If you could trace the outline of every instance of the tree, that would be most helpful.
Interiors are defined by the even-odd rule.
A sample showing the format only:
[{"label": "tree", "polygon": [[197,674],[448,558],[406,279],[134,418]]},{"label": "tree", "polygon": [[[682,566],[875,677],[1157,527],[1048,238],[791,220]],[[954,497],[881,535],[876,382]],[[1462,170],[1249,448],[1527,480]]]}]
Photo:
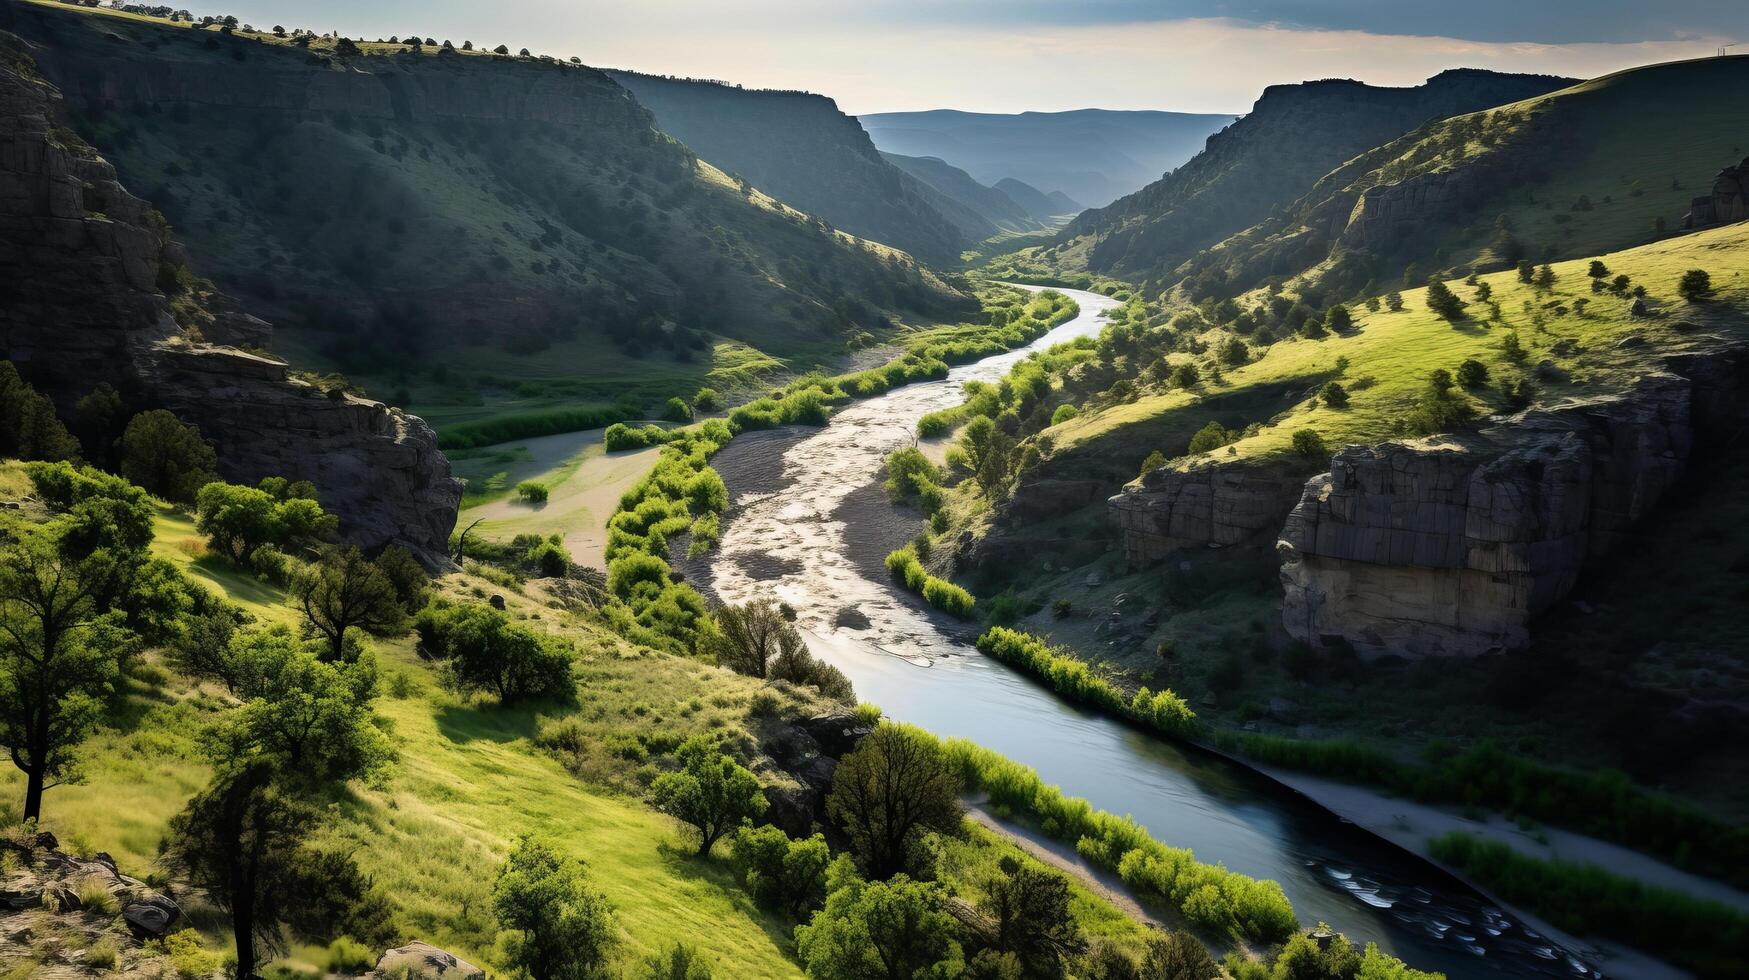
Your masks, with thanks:
[{"label": "tree", "polygon": [[1533,279],[1534,286],[1541,291],[1551,289],[1558,278],[1550,265],[1544,264],[1537,269]]},{"label": "tree", "polygon": [[699,857],[708,856],[713,845],[727,831],[764,812],[766,805],[757,777],[730,757],[719,752],[716,743],[705,735],[695,735],[685,742],[675,751],[682,770],[661,775],[652,783],[652,799],[656,808],[693,827],[700,834]]},{"label": "tree", "polygon": [[1152,450],[1142,463],[1138,475],[1143,476],[1166,465],[1168,460],[1160,450]]},{"label": "tree", "polygon": [[1250,350],[1243,340],[1233,336],[1220,348],[1220,358],[1223,363],[1231,367],[1242,366],[1250,361]]},{"label": "tree", "polygon": [[171,666],[190,678],[217,681],[234,695],[238,681],[231,641],[242,623],[241,611],[222,600],[214,600],[203,590],[198,609],[182,618],[166,652],[166,657]]},{"label": "tree", "polygon": [[1459,366],[1456,377],[1459,384],[1467,389],[1476,389],[1484,387],[1489,383],[1489,370],[1484,364],[1474,358],[1470,358],[1463,361]]},{"label": "tree", "polygon": [[778,605],[769,599],[757,599],[741,606],[723,605],[715,611],[716,629],[705,638],[701,651],[714,657],[718,664],[743,675],[766,678],[772,662],[788,651],[805,646],[799,630],[783,616]]},{"label": "tree", "polygon": [[1319,390],[1319,395],[1326,405],[1331,408],[1338,409],[1345,408],[1349,402],[1349,397],[1345,388],[1338,381],[1332,380],[1326,382]]},{"label": "tree", "polygon": [[1386,294],[1385,301],[1387,309],[1391,312],[1401,312],[1404,308],[1404,301],[1400,293],[1396,290],[1392,290]]},{"label": "tree", "polygon": [[1151,933],[1145,941],[1140,976],[1154,980],[1200,980],[1221,975],[1219,966],[1196,936],[1181,930],[1171,930],[1156,934]]},{"label": "tree", "polygon": [[684,423],[692,420],[693,414],[691,406],[683,399],[679,397],[670,397],[665,404],[664,413],[664,419],[671,422]]},{"label": "tree", "polygon": [[1428,280],[1427,285],[1426,300],[1428,308],[1443,318],[1454,322],[1462,318],[1465,304],[1443,281],[1436,277]]},{"label": "tree", "polygon": [[824,837],[818,833],[801,840],[793,840],[779,827],[768,825],[743,827],[731,840],[733,860],[737,871],[755,901],[767,907],[780,909],[794,918],[804,918],[810,909],[817,907],[825,898],[827,869],[831,861],[831,854]]},{"label": "tree", "polygon": [[348,629],[359,628],[373,633],[390,634],[406,629],[406,617],[393,582],[355,547],[328,549],[314,566],[299,574],[293,584],[293,594],[309,625],[328,641],[328,660],[341,660],[345,655],[345,640]]},{"label": "tree", "polygon": [[426,606],[429,599],[429,578],[424,567],[404,548],[398,545],[389,545],[375,558],[375,564],[391,582],[402,609],[411,615]]},{"label": "tree", "polygon": [[1335,304],[1326,311],[1324,323],[1329,332],[1340,334],[1351,330],[1353,326],[1353,319],[1350,310],[1342,304]]},{"label": "tree", "polygon": [[1712,298],[1714,292],[1709,273],[1700,269],[1692,269],[1685,272],[1681,277],[1678,284],[1678,292],[1686,300],[1692,303]]},{"label": "tree", "polygon": [[503,705],[540,697],[566,698],[573,692],[573,651],[563,639],[541,635],[510,621],[505,614],[482,604],[430,605],[419,613],[414,624],[427,651],[445,660],[445,683],[463,692],[491,691]]},{"label": "tree", "polygon": [[989,416],[979,415],[971,420],[964,429],[959,444],[975,482],[987,498],[997,498],[1006,491],[1012,472],[1013,439],[997,428]]},{"label": "tree", "polygon": [[1589,264],[1588,271],[1589,278],[1600,280],[1609,277],[1610,271],[1604,262],[1594,258]]},{"label": "tree", "polygon": [[952,833],[960,824],[959,779],[935,739],[921,730],[894,723],[884,723],[839,762],[827,803],[828,815],[844,830],[862,867],[873,877],[887,878],[905,869],[923,832]]},{"label": "tree", "polygon": [[868,980],[873,977],[906,980],[915,977],[958,976],[964,972],[963,953],[954,938],[957,922],[946,912],[938,885],[913,881],[901,874],[888,881],[863,882],[842,859],[833,866],[830,878],[833,886],[824,908],[796,931],[797,953],[809,976],[818,980]]},{"label": "tree", "polygon": [[1529,284],[1533,282],[1536,274],[1536,270],[1534,265],[1529,259],[1521,259],[1517,264],[1516,270],[1518,278],[1521,283]]},{"label": "tree", "polygon": [[506,45],[500,44],[493,49],[493,53],[500,55],[509,55],[509,50]]},{"label": "tree", "polygon": [[1194,363],[1187,362],[1174,367],[1171,376],[1171,382],[1173,386],[1182,389],[1189,389],[1195,387],[1200,381],[1200,372]]},{"label": "tree", "polygon": [[1086,947],[1070,906],[1071,891],[1067,879],[1061,875],[1005,855],[998,863],[998,872],[986,883],[985,898],[979,907],[993,920],[995,927],[994,949],[1016,954],[1032,975],[1060,976],[1062,958],[1082,953]]},{"label": "tree", "polygon": [[287,627],[279,626],[235,633],[230,644],[236,696],[244,703],[204,733],[206,752],[217,759],[268,758],[283,771],[276,778],[303,788],[323,787],[377,771],[394,757],[386,736],[373,724],[372,703],[379,683],[374,661],[367,657],[350,664],[326,662],[311,654]]},{"label": "tree", "polygon": [[264,545],[285,545],[302,544],[331,533],[337,522],[313,501],[302,497],[280,501],[263,489],[219,482],[210,482],[200,488],[196,496],[196,529],[208,537],[211,545],[236,564],[244,564],[255,550]]},{"label": "tree", "polygon": [[22,380],[11,361],[0,361],[0,458],[17,458],[27,460],[73,460],[79,455],[79,444],[61,423],[50,400]]},{"label": "tree", "polygon": [[122,475],[151,493],[167,500],[192,504],[202,486],[215,480],[216,454],[194,426],[184,424],[173,414],[164,410],[151,410],[137,415],[129,422],[121,440],[120,465]]},{"label": "tree", "polygon": [[83,455],[101,467],[112,470],[117,467],[118,443],[126,426],[125,409],[119,393],[108,382],[101,382],[76,403],[73,429],[83,450]]},{"label": "tree", "polygon": [[523,836],[502,867],[493,890],[493,907],[502,925],[519,933],[510,943],[510,959],[515,968],[533,980],[580,980],[599,972],[614,944],[615,924],[612,909],[603,897],[588,887],[582,862],[560,854],[549,844],[537,838]]},{"label": "tree", "polygon": [[1208,452],[1232,442],[1232,435],[1216,421],[1211,421],[1193,435],[1186,452],[1193,455]]},{"label": "tree", "polygon": [[721,403],[720,395],[711,387],[702,387],[694,395],[692,404],[695,411],[706,412],[713,411],[720,407]]},{"label": "tree", "polygon": [[23,820],[39,819],[44,790],[77,778],[73,750],[94,728],[116,680],[127,637],[96,599],[113,568],[112,558],[102,550],[79,561],[67,556],[41,532],[0,551],[0,741],[26,779]]}]

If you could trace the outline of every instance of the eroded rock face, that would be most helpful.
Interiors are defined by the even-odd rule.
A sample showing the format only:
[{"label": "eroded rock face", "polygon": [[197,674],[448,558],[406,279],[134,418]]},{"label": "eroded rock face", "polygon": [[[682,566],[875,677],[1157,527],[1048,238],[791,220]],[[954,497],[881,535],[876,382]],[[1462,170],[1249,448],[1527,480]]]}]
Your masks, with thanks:
[{"label": "eroded rock face", "polygon": [[1283,624],[1294,637],[1316,643],[1342,637],[1364,654],[1473,655],[1524,645],[1532,618],[1569,593],[1587,562],[1612,550],[1679,477],[1692,450],[1696,406],[1712,385],[1665,372],[1648,375],[1623,394],[1532,411],[1475,434],[1344,448],[1334,457],[1330,471],[1308,481],[1280,536]]},{"label": "eroded rock face", "polygon": [[1281,463],[1225,462],[1205,458],[1183,467],[1162,467],[1148,472],[1137,482],[1108,500],[1109,515],[1120,533],[1124,557],[1133,567],[1148,564],[1186,548],[1239,545],[1264,533],[1275,533],[1299,496],[1301,482]]},{"label": "eroded rock face", "polygon": [[1683,220],[1683,228],[1699,228],[1749,219],[1749,158],[1745,158],[1739,165],[1726,167],[1716,176],[1711,193],[1693,198],[1690,210]]},{"label": "eroded rock face", "polygon": [[[60,94],[31,68],[32,46],[0,31],[0,294],[0,356],[9,359],[65,412],[101,381],[113,384],[138,405],[167,407],[214,443],[223,477],[252,483],[269,474],[313,481],[325,506],[341,516],[343,537],[364,547],[400,543],[433,568],[443,563],[462,489],[424,421],[371,401],[322,391],[290,377],[285,363],[230,348],[186,341],[160,289],[160,273],[183,263],[160,215],[123,189],[110,165],[62,124]],[[229,311],[213,319],[230,341],[249,344],[267,338],[266,323]]]},{"label": "eroded rock face", "polygon": [[485,977],[485,971],[453,954],[422,941],[415,941],[404,946],[386,950],[368,976],[374,978],[408,977],[427,978],[434,980],[457,980],[461,978]]}]

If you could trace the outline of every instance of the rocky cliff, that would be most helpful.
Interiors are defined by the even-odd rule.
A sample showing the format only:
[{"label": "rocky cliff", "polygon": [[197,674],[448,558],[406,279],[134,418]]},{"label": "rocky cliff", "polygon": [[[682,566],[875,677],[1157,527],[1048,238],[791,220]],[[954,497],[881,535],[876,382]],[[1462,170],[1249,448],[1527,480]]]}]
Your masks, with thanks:
[{"label": "rocky cliff", "polygon": [[260,336],[265,326],[235,311],[216,317],[197,307],[181,279],[184,257],[160,214],[123,188],[110,164],[66,126],[59,92],[35,71],[32,45],[0,33],[0,356],[11,360],[64,410],[100,382],[111,382],[138,407],[166,406],[214,442],[223,476],[250,482],[271,474],[315,482],[324,505],[341,516],[344,537],[368,548],[398,542],[432,565],[443,562],[461,491],[430,430],[421,420],[375,402],[321,391],[289,376],[285,363],[196,340],[202,322],[233,334]]},{"label": "rocky cliff", "polygon": [[1201,457],[1186,465],[1170,465],[1151,470],[1136,483],[1108,500],[1108,513],[1120,536],[1124,557],[1131,566],[1147,565],[1185,548],[1234,546],[1256,541],[1263,535],[1274,536],[1297,497],[1302,483],[1291,466],[1277,461],[1230,463]]},{"label": "rocky cliff", "polygon": [[1749,219],[1749,158],[1745,158],[1740,164],[1726,167],[1716,175],[1710,194],[1695,197],[1682,223],[1684,228],[1699,228]]},{"label": "rocky cliff", "polygon": [[1533,410],[1473,434],[1345,448],[1334,457],[1330,472],[1310,479],[1281,532],[1283,624],[1294,637],[1316,643],[1342,638],[1365,654],[1471,655],[1513,648],[1527,642],[1531,619],[1568,594],[1588,563],[1606,555],[1681,475],[1692,450],[1697,427],[1741,401],[1745,351],[1723,346],[1716,353],[1673,360],[1668,370],[1648,374],[1623,393]]}]

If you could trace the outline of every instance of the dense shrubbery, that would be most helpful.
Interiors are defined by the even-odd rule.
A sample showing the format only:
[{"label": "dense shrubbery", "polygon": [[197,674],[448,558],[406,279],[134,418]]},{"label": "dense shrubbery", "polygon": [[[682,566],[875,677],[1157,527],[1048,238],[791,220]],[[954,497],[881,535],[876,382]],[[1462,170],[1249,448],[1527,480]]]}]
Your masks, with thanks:
[{"label": "dense shrubbery", "polygon": [[201,487],[196,497],[196,528],[208,536],[212,546],[238,566],[245,566],[259,548],[270,547],[287,552],[312,545],[331,536],[337,528],[337,518],[324,512],[314,497],[314,488],[307,483],[288,483],[282,479],[267,478],[257,488],[212,481]]},{"label": "dense shrubbery", "polygon": [[1310,741],[1248,733],[1221,732],[1216,744],[1261,762],[1356,782],[1383,786],[1400,795],[1424,802],[1484,807],[1540,820],[1656,854],[1681,867],[1749,887],[1749,829],[1724,822],[1690,805],[1654,794],[1634,785],[1624,773],[1608,770],[1589,774],[1558,769],[1511,755],[1488,741],[1460,753],[1443,753],[1429,766],[1401,762],[1383,752],[1349,741]]},{"label": "dense shrubbery", "polygon": [[916,448],[907,446],[895,450],[886,456],[885,465],[887,476],[883,484],[891,499],[915,504],[927,515],[933,515],[944,504],[943,473]]},{"label": "dense shrubbery", "polygon": [[679,430],[667,430],[653,423],[638,427],[629,426],[623,423],[616,422],[606,428],[602,437],[606,451],[613,452],[663,445],[676,438],[680,438]]},{"label": "dense shrubbery", "polygon": [[1058,789],[1045,783],[1035,771],[962,739],[951,739],[944,746],[967,791],[984,790],[994,806],[1034,822],[1045,833],[1075,845],[1079,854],[1101,867],[1117,871],[1127,885],[1145,897],[1175,907],[1195,927],[1265,943],[1284,941],[1298,926],[1290,904],[1276,882],[1258,880],[1197,861],[1189,850],[1170,848],[1153,839],[1131,819],[1096,810],[1084,799],[1067,797]]},{"label": "dense shrubbery", "polygon": [[952,615],[963,618],[970,616],[975,608],[975,600],[969,592],[948,581],[928,574],[912,545],[890,552],[885,561],[889,572],[909,590],[920,593],[930,605]]},{"label": "dense shrubbery", "polygon": [[465,692],[486,691],[496,696],[502,705],[534,698],[568,698],[572,692],[573,652],[568,642],[536,632],[510,621],[504,613],[487,606],[475,604],[451,604],[441,600],[419,612],[414,624],[425,650],[444,662],[446,686]]},{"label": "dense shrubbery", "polygon": [[1521,903],[1560,928],[1582,935],[1605,935],[1666,958],[1704,977],[1739,977],[1749,973],[1749,917],[1728,907],[1618,876],[1594,865],[1529,858],[1500,843],[1480,840],[1468,834],[1454,833],[1433,840],[1430,847],[1432,855],[1473,877],[1507,901]]},{"label": "dense shrubbery", "polygon": [[987,630],[976,642],[980,651],[1043,681],[1064,697],[1091,705],[1171,737],[1189,737],[1198,731],[1196,716],[1183,699],[1170,690],[1153,692],[1144,686],[1128,699],[1110,682],[1096,674],[1085,662],[1070,655],[1056,653],[1042,640],[1023,632],[999,626]]}]

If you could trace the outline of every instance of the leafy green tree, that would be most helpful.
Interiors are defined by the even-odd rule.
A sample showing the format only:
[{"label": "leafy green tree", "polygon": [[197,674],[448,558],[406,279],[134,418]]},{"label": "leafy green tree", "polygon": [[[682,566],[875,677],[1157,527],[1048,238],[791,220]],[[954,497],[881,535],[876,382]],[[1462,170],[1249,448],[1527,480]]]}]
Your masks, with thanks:
[{"label": "leafy green tree", "polygon": [[616,920],[606,899],[588,887],[582,864],[538,838],[524,836],[508,857],[493,888],[493,906],[502,925],[517,932],[510,944],[510,959],[516,970],[533,980],[580,980],[600,974],[615,943]]},{"label": "leafy green tree", "polygon": [[676,755],[682,767],[679,771],[661,774],[652,785],[652,798],[656,808],[693,827],[700,834],[699,856],[707,856],[715,842],[727,831],[764,812],[766,805],[757,777],[730,757],[719,752],[715,742],[703,735],[691,737],[678,748]]},{"label": "leafy green tree", "polygon": [[1321,465],[1328,462],[1330,455],[1328,447],[1318,432],[1308,428],[1303,428],[1294,432],[1292,439],[1292,448],[1297,455],[1313,463]]},{"label": "leafy green tree", "polygon": [[974,481],[986,497],[994,499],[1006,492],[1012,475],[1013,439],[998,428],[990,418],[981,415],[972,419],[963,429],[959,444]]},{"label": "leafy green tree", "polygon": [[234,695],[239,680],[231,643],[242,623],[242,613],[233,606],[203,593],[196,610],[181,618],[176,632],[166,650],[166,657],[171,666],[190,678],[217,681]]},{"label": "leafy green tree", "polygon": [[241,565],[258,546],[275,542],[281,535],[277,503],[271,495],[256,488],[224,483],[210,483],[198,490],[196,530],[208,536],[211,544],[234,562]]},{"label": "leafy green tree", "polygon": [[960,976],[964,969],[963,953],[956,939],[956,921],[947,911],[938,885],[913,881],[901,873],[889,881],[865,882],[840,860],[832,869],[832,890],[823,909],[796,931],[797,953],[809,976],[818,980],[862,980]]},{"label": "leafy green tree", "polygon": [[862,867],[873,877],[886,878],[906,869],[923,834],[930,831],[953,834],[960,827],[959,778],[934,738],[912,727],[885,722],[840,761],[827,802],[828,815],[844,830]]},{"label": "leafy green tree", "polygon": [[17,458],[27,460],[75,460],[79,453],[79,444],[60,421],[50,400],[23,381],[12,362],[0,360],[0,458]]},{"label": "leafy green tree", "polygon": [[1182,389],[1194,388],[1200,381],[1200,372],[1194,363],[1186,362],[1175,367],[1172,372],[1171,381],[1173,386]]},{"label": "leafy green tree", "polygon": [[715,611],[716,628],[705,639],[700,651],[713,657],[719,665],[744,675],[762,678],[768,677],[771,664],[789,651],[804,647],[804,641],[798,629],[784,617],[778,604],[768,599],[756,599],[741,606],[723,605]]},{"label": "leafy green tree", "polygon": [[118,442],[121,438],[127,422],[124,405],[118,391],[106,382],[101,382],[76,403],[73,429],[83,450],[83,455],[104,469],[115,470],[118,464]]},{"label": "leafy green tree", "polygon": [[1250,361],[1250,350],[1243,340],[1233,336],[1220,348],[1220,358],[1223,363],[1231,367],[1242,366]]},{"label": "leafy green tree", "polygon": [[1164,980],[1186,980],[1221,976],[1219,967],[1200,940],[1184,930],[1169,930],[1158,934],[1150,934],[1145,941],[1140,977]]},{"label": "leafy green tree", "polygon": [[1692,269],[1685,272],[1680,278],[1678,285],[1678,292],[1686,300],[1692,303],[1708,299],[1715,295],[1709,272],[1699,269]]},{"label": "leafy green tree", "polygon": [[1349,402],[1349,397],[1345,388],[1338,381],[1332,380],[1326,382],[1319,390],[1319,396],[1328,407],[1336,409],[1345,408]]},{"label": "leafy green tree", "polygon": [[998,863],[998,872],[986,882],[984,899],[978,907],[993,921],[995,928],[994,949],[1015,954],[1025,966],[1027,976],[1060,977],[1064,958],[1082,953],[1087,948],[1070,906],[1071,891],[1067,879],[1061,875],[1005,855]]},{"label": "leafy green tree", "polygon": [[1342,304],[1335,304],[1326,311],[1324,324],[1331,333],[1341,334],[1353,329],[1353,319],[1350,310]]},{"label": "leafy green tree", "polygon": [[1192,436],[1187,452],[1193,455],[1208,452],[1226,445],[1232,441],[1232,435],[1216,421],[1211,421]]},{"label": "leafy green tree", "polygon": [[355,547],[328,549],[314,566],[300,572],[293,584],[293,595],[308,624],[328,642],[328,660],[344,659],[346,633],[355,628],[387,636],[406,629],[407,618],[393,581]]},{"label": "leafy green tree", "polygon": [[1051,414],[1051,425],[1059,425],[1078,416],[1079,412],[1073,404],[1061,404]]},{"label": "leafy green tree", "polygon": [[0,741],[26,779],[23,820],[40,818],[43,792],[53,785],[77,780],[74,751],[100,719],[104,700],[111,694],[129,638],[96,598],[115,567],[112,557],[102,550],[77,561],[63,553],[47,535],[39,533],[0,550]]},{"label": "leafy green tree", "polygon": [[151,493],[168,500],[193,504],[201,487],[216,479],[216,455],[195,426],[183,424],[174,414],[164,410],[153,410],[139,413],[128,423],[120,444],[120,467],[122,475]]},{"label": "leafy green tree", "polygon": [[1401,312],[1404,308],[1404,301],[1399,291],[1393,290],[1386,294],[1385,303],[1389,312]]},{"label": "leafy green tree", "polygon": [[573,691],[573,651],[563,639],[541,635],[512,621],[503,613],[482,604],[467,603],[450,606],[428,606],[418,614],[415,624],[426,650],[445,660],[445,682],[461,691],[490,691],[505,706],[533,698],[567,698]]},{"label": "leafy green tree", "polygon": [[1143,476],[1166,465],[1168,461],[1164,454],[1158,450],[1152,450],[1144,460],[1139,471],[1139,475]]},{"label": "leafy green tree", "polygon": [[402,609],[410,614],[415,613],[426,606],[429,599],[429,577],[424,567],[404,548],[398,545],[388,545],[375,559],[376,566],[390,580]]},{"label": "leafy green tree", "polygon": [[825,899],[827,869],[831,862],[831,854],[824,837],[820,834],[794,841],[780,828],[769,825],[744,827],[731,840],[734,866],[755,901],[766,907],[781,909],[793,918],[802,919]]}]

